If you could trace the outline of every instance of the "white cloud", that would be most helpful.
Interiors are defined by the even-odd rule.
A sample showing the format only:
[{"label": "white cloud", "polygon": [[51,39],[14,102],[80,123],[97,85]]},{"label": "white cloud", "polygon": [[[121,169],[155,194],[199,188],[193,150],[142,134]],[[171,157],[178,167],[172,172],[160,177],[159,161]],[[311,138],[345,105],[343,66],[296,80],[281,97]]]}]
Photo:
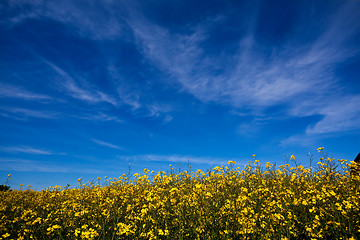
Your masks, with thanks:
[{"label": "white cloud", "polygon": [[116,86],[117,96],[123,104],[129,105],[128,106],[132,109],[130,110],[135,111],[142,107],[142,105],[140,101],[140,90],[134,87],[134,86],[133,82],[132,85],[126,82],[119,70],[113,65],[115,64],[109,64],[107,68],[107,71],[109,76]]},{"label": "white cloud", "polygon": [[[41,61],[44,63],[57,73],[61,78],[57,82],[66,92],[68,94],[74,98],[87,102],[91,104],[102,102],[106,102],[116,107],[119,105],[116,100],[105,93],[98,90],[92,90],[86,86],[79,86],[78,84],[71,75],[58,66],[51,62],[39,56],[37,57],[43,60]],[[74,78],[79,78],[78,76]]]},{"label": "white cloud", "polygon": [[[20,45],[38,61],[49,68],[54,72],[54,75],[46,77],[54,81],[56,87],[58,88],[54,90],[65,92],[68,95],[76,99],[80,100],[89,104],[94,104],[104,102],[106,102],[116,107],[120,106],[118,102],[115,98],[91,85],[87,80],[82,77],[65,70],[55,63],[45,58],[23,43],[19,42]],[[47,97],[42,95],[26,94],[26,92],[21,92],[17,89],[13,87],[7,87],[3,92],[8,93],[5,95],[10,95],[11,92],[17,91],[19,96],[26,97],[39,98],[43,98],[47,99]],[[0,95],[2,91],[0,89]]]},{"label": "white cloud", "polygon": [[102,174],[106,173],[106,172],[97,168],[89,168],[82,166],[77,166],[66,164],[66,166],[62,164],[50,161],[31,160],[27,159],[11,158],[6,158],[0,157],[0,170],[5,171],[10,171],[33,172],[51,172],[72,173],[95,174]]},{"label": "white cloud", "polygon": [[260,130],[261,126],[257,123],[255,122],[251,122],[249,123],[242,123],[237,127],[237,131],[236,129],[237,134],[248,137],[256,136],[256,135]]},{"label": "white cloud", "polygon": [[[264,47],[256,39],[254,32],[259,9],[251,9],[255,12],[249,16],[248,32],[239,40],[238,45],[229,55],[224,52],[211,56],[203,46],[211,37],[211,30],[215,26],[223,24],[227,17],[215,16],[188,28],[187,34],[171,31],[148,20],[141,12],[141,6],[135,2],[115,2],[110,1],[100,2],[91,1],[83,3],[81,7],[75,1],[49,2],[45,1],[15,0],[10,3],[11,8],[28,9],[19,15],[14,15],[12,19],[13,24],[18,24],[27,19],[46,17],[73,26],[80,35],[96,39],[114,39],[122,35],[124,29],[132,31],[139,50],[149,62],[168,75],[166,83],[179,86],[180,90],[191,94],[203,102],[214,102],[230,106],[235,109],[250,109],[251,114],[260,115],[269,107],[284,105],[288,108],[287,117],[322,115],[323,119],[313,126],[307,128],[306,134],[330,132],[339,132],[359,128],[354,119],[360,114],[360,110],[349,103],[345,109],[340,108],[338,102],[347,102],[349,98],[358,99],[358,95],[349,97],[344,89],[339,89],[341,83],[334,72],[336,65],[350,58],[359,52],[358,48],[347,44],[349,40],[359,31],[360,23],[359,14],[360,6],[358,1],[346,1],[340,4],[337,12],[333,13],[327,22],[311,43],[294,45],[290,43],[305,31],[303,18],[300,26],[293,29],[293,36],[289,35],[289,41],[274,49],[271,56],[261,51]],[[114,106],[126,103],[134,112],[142,108],[147,108],[150,116],[159,116],[161,111],[143,102],[140,97],[142,93],[133,89],[131,95],[125,85],[117,88],[118,96],[114,97],[106,93],[81,84],[77,76],[73,76],[54,64],[47,61],[48,65],[62,77],[62,86],[67,93],[73,97],[89,103],[107,102]],[[337,118],[331,109],[338,109],[343,115]],[[337,94],[336,99],[328,99],[335,90]],[[114,74],[111,68],[110,73]]]},{"label": "white cloud", "polygon": [[0,146],[0,151],[10,153],[16,153],[14,154],[21,153],[31,154],[40,155],[66,155],[63,153],[57,153],[45,150],[33,148],[34,147],[24,146],[2,146],[1,148]]},{"label": "white cloud", "polygon": [[313,134],[333,132],[342,132],[355,130],[359,129],[360,109],[360,95],[355,96],[349,96],[338,99],[330,103],[332,104],[318,110],[320,114],[324,115],[323,119],[318,122],[313,126],[306,129],[306,134]]},{"label": "white cloud", "polygon": [[[48,60],[45,59],[38,55],[36,55],[42,62],[51,68],[54,72],[60,76],[56,81],[59,87],[63,90],[70,96],[90,104],[95,104],[105,102],[111,104],[113,107],[118,108],[123,105],[128,105],[131,109],[133,113],[141,112],[141,110],[145,110],[147,112],[143,116],[160,118],[158,117],[165,118],[164,122],[169,122],[170,118],[163,115],[172,111],[173,110],[170,104],[164,104],[155,102],[146,104],[140,103],[140,95],[136,90],[130,89],[130,87],[123,84],[119,78],[122,78],[115,69],[111,68],[110,74],[114,83],[117,87],[118,96],[114,97],[104,92],[99,90],[94,86],[90,86],[88,81],[85,80],[78,76],[72,76],[63,69]],[[119,121],[118,117],[107,115],[101,112],[100,114],[90,117],[95,120],[112,120]],[[78,84],[82,82],[82,85]],[[89,118],[88,116],[83,118]]]},{"label": "white cloud", "polygon": [[[309,116],[317,114],[322,116],[320,120],[314,124],[308,126],[303,134],[299,134],[291,136],[283,140],[280,145],[286,146],[289,145],[315,146],[315,144],[321,142],[322,139],[332,137],[336,137],[342,134],[355,133],[359,133],[360,105],[360,95],[350,95],[348,96],[344,96],[340,98],[333,97],[329,98],[328,103],[320,102],[316,102],[317,98],[310,100],[298,105],[297,107],[293,109],[293,115],[298,116]],[[313,106],[310,105],[314,102]]]},{"label": "white cloud", "polygon": [[52,97],[46,95],[34,93],[28,91],[23,89],[16,86],[4,84],[5,83],[0,83],[0,98],[17,98],[25,100],[29,100],[40,101],[44,102],[50,100],[52,100]]},{"label": "white cloud", "polygon": [[[248,35],[239,41],[238,48],[230,55],[209,55],[203,45],[211,37],[209,29],[217,24],[221,24],[222,19],[211,19],[198,24],[187,34],[180,34],[174,33],[163,27],[150,22],[138,11],[134,8],[127,21],[133,32],[140,50],[149,61],[170,76],[169,80],[173,80],[180,84],[183,90],[190,93],[201,101],[219,103],[231,106],[236,109],[250,108],[252,114],[260,114],[269,107],[286,105],[288,110],[286,114],[290,117],[317,115],[324,115],[323,119],[312,128],[308,127],[307,134],[316,133],[345,131],[359,127],[355,120],[360,115],[360,110],[352,105],[345,109],[352,109],[352,112],[342,109],[343,116],[336,118],[331,109],[339,108],[339,102],[347,102],[349,97],[345,90],[339,88],[341,82],[334,73],[335,65],[354,56],[359,51],[352,46],[346,44],[359,29],[359,16],[354,9],[359,9],[359,5],[353,1],[344,3],[327,26],[324,26],[324,32],[318,36],[314,36],[314,40],[311,44],[297,45],[286,44],[275,49],[270,57],[260,51],[262,47],[253,36],[251,29]],[[336,99],[328,99],[335,91],[337,94]],[[214,74],[213,69],[221,69],[220,74]],[[296,32],[295,37],[302,34],[303,28],[300,32]],[[358,99],[358,95],[353,99]]]},{"label": "white cloud", "polygon": [[7,11],[13,13],[7,25],[11,24],[13,25],[20,24],[28,19],[34,19],[49,18],[67,25],[76,30],[76,33],[82,36],[98,40],[109,39],[114,39],[123,36],[124,28],[124,24],[122,18],[122,7],[120,2],[94,1],[91,0],[78,2],[69,0],[64,0],[60,2],[56,2],[43,0],[11,0],[9,2]]},{"label": "white cloud", "polygon": [[10,107],[0,107],[1,110],[7,112],[7,114],[3,114],[3,116],[20,120],[26,120],[27,117],[37,118],[50,119],[55,119],[59,117],[60,115],[59,113],[47,111],[34,110],[22,108]]},{"label": "white cloud", "polygon": [[122,156],[118,156],[118,158],[122,160],[133,161],[143,161],[158,162],[162,162],[167,163],[165,162],[178,163],[200,164],[215,165],[224,165],[228,163],[228,161],[235,161],[239,163],[241,166],[241,164],[246,161],[239,161],[235,159],[226,159],[222,158],[206,157],[190,156],[172,155],[158,155],[147,154],[143,155],[134,155]]},{"label": "white cloud", "polygon": [[315,149],[319,147],[319,146],[315,145],[318,144],[324,136],[322,135],[312,135],[300,134],[296,134],[282,140],[279,145],[285,148],[288,146],[303,146],[308,148],[309,149]]},{"label": "white cloud", "polygon": [[93,142],[99,145],[104,146],[111,148],[120,150],[124,151],[124,148],[120,146],[106,142],[101,140],[95,139],[89,139]]},{"label": "white cloud", "polygon": [[151,103],[153,104],[147,104],[147,108],[149,112],[149,116],[154,117],[158,117],[164,113],[168,113],[172,111],[172,109],[170,105],[155,103]]},{"label": "white cloud", "polygon": [[[143,116],[159,118],[164,118],[163,122],[166,123],[170,122],[173,118],[168,114],[174,110],[172,106],[168,103],[155,102],[150,98],[153,96],[149,96],[150,100],[145,97],[144,89],[137,86],[134,82],[128,83],[123,77],[119,71],[113,64],[109,64],[108,69],[108,73],[110,77],[114,83],[117,87],[117,96],[122,104],[129,106],[133,114],[141,113]],[[141,94],[143,97],[141,100]]]},{"label": "white cloud", "polygon": [[[265,59],[263,55],[257,51],[258,45],[254,42],[250,43],[241,41],[236,55],[218,59],[207,56],[205,51],[200,47],[202,42],[206,40],[206,28],[210,25],[215,23],[211,22],[198,27],[192,35],[172,36],[167,30],[146,21],[140,22],[141,18],[136,18],[136,21],[130,23],[138,39],[139,45],[147,58],[161,69],[169,73],[184,89],[203,101],[209,101],[222,102],[237,107],[248,105],[255,107],[266,107],[286,102],[304,93],[318,91],[324,89],[322,82],[329,82],[331,76],[320,76],[326,69],[326,63],[320,63],[312,67],[308,61],[305,65],[303,58],[309,58],[312,53],[305,54],[301,51],[294,53],[283,52],[269,61]],[[216,76],[211,72],[217,65],[224,69],[224,73]],[[321,56],[324,60],[329,56]],[[235,60],[235,65],[229,62]]]},{"label": "white cloud", "polygon": [[24,159],[4,158],[0,158],[0,162],[1,164],[0,168],[1,170],[14,171],[22,171],[29,172],[33,171],[40,172],[66,172],[69,170],[68,169],[64,167],[56,166],[55,165],[48,162],[46,163],[39,161],[30,160]]},{"label": "white cloud", "polygon": [[96,121],[103,121],[101,122],[111,121],[120,123],[124,123],[124,120],[121,119],[115,116],[110,115],[102,112],[97,112],[99,113],[92,114],[88,114],[74,115],[74,117],[87,120]]},{"label": "white cloud", "polygon": [[165,115],[164,121],[163,121],[165,124],[171,122],[173,119],[173,117],[169,115]]}]

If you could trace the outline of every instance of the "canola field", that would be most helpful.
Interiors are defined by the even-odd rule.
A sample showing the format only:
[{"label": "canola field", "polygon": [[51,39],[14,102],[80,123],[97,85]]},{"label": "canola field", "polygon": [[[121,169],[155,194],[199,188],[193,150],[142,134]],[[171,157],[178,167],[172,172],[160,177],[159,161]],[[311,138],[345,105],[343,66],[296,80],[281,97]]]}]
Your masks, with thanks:
[{"label": "canola field", "polygon": [[360,239],[360,177],[350,172],[351,163],[353,169],[357,167],[355,163],[327,158],[323,152],[323,148],[319,148],[320,160],[315,162],[313,166],[305,168],[296,164],[296,157],[290,156],[294,163],[278,166],[268,163],[263,167],[256,158],[242,169],[236,167],[236,163],[231,161],[225,166],[219,166],[206,172],[200,171],[176,171],[172,168],[166,172],[153,173],[145,169],[143,174],[135,174],[131,177],[123,175],[118,178],[108,178],[85,184],[79,178],[79,186],[73,189],[56,186],[41,191],[32,189],[5,191],[0,191],[0,239]]}]

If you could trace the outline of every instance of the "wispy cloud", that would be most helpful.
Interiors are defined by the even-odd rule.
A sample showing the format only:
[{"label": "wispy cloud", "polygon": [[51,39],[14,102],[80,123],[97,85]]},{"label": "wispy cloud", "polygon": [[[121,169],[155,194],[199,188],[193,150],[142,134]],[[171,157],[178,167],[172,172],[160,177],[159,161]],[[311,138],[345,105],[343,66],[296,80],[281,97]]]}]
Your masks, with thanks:
[{"label": "wispy cloud", "polygon": [[[161,69],[170,73],[176,81],[180,82],[184,89],[203,101],[211,101],[222,102],[238,108],[247,105],[265,107],[270,106],[284,102],[305,92],[310,91],[319,85],[319,81],[314,81],[316,75],[324,70],[323,66],[313,67],[309,74],[310,61],[305,65],[301,59],[299,64],[293,65],[300,58],[307,58],[311,56],[302,56],[293,52],[289,59],[289,53],[283,52],[269,61],[260,53],[256,49],[260,48],[251,37],[240,41],[237,54],[216,59],[207,55],[205,49],[201,49],[201,44],[207,40],[207,28],[217,22],[210,22],[198,25],[191,35],[173,36],[165,29],[137,16],[136,20],[130,21],[133,30],[138,39],[139,45],[147,58]],[[222,69],[224,73],[216,76],[212,72],[215,67]],[[230,63],[235,60],[235,64]]]},{"label": "wispy cloud", "polygon": [[0,162],[1,164],[0,168],[1,170],[14,171],[21,171],[30,172],[34,171],[39,172],[68,172],[68,169],[65,167],[61,167],[54,164],[41,162],[42,161],[37,161],[25,159],[11,158],[0,158]]},{"label": "wispy cloud", "polygon": [[0,107],[0,111],[1,110],[7,113],[2,115],[10,118],[14,118],[20,120],[25,120],[29,117],[34,118],[53,119],[59,118],[60,114],[56,112],[44,111],[38,110],[24,109],[26,108],[7,107]]},{"label": "wispy cloud", "polygon": [[307,135],[304,133],[305,134],[301,134],[293,135],[280,141],[280,143],[279,145],[285,148],[289,146],[295,146],[293,145],[300,146],[304,146],[310,149],[311,146],[314,150],[315,149],[321,146],[319,146],[315,145],[319,143],[324,136],[320,135]]},{"label": "wispy cloud", "polygon": [[110,63],[107,68],[107,72],[109,77],[114,83],[116,86],[117,95],[123,104],[127,105],[132,109],[130,110],[135,111],[141,108],[143,104],[140,101],[140,91],[138,88],[136,89],[130,84],[126,82],[123,76],[119,70],[120,69],[117,69],[113,63]]},{"label": "wispy cloud", "polygon": [[44,102],[45,101],[52,100],[52,97],[42,94],[33,93],[23,89],[16,86],[0,83],[0,98],[17,98],[25,100],[29,100],[40,101]]},{"label": "wispy cloud", "polygon": [[56,162],[48,161],[33,160],[20,158],[8,158],[0,157],[0,170],[12,171],[31,172],[47,172],[52,173],[50,172],[71,173],[96,174],[102,174],[106,173],[106,172],[97,168],[89,168],[82,165],[80,167],[72,165],[66,164],[66,166],[62,164]]},{"label": "wispy cloud", "polygon": [[[8,2],[7,7],[3,11],[7,10],[12,13],[11,17],[6,23],[7,25],[11,24],[14,25],[19,24],[29,19],[49,18],[67,25],[70,25],[76,34],[98,40],[109,39],[114,39],[123,35],[124,29],[124,25],[121,16],[121,2],[95,1],[77,2],[65,0],[57,3],[44,0],[37,0],[33,1],[25,0],[13,0]],[[117,9],[114,5],[119,6]]]},{"label": "wispy cloud", "polygon": [[[117,107],[119,106],[119,104],[115,97],[113,97],[101,90],[96,86],[92,86],[86,79],[73,71],[64,69],[57,64],[44,57],[38,53],[33,49],[25,44],[19,41],[17,41],[18,44],[35,58],[35,61],[38,61],[46,67],[48,67],[54,74],[50,77],[54,80],[53,84],[56,88],[55,91],[62,92],[75,99],[80,100],[89,104],[95,104],[105,102]],[[34,95],[34,97],[39,97],[45,98],[41,95]],[[9,90],[5,91],[6,93],[13,89],[8,87]]]},{"label": "wispy cloud", "polygon": [[27,146],[1,146],[0,149],[0,151],[10,153],[16,153],[14,154],[21,153],[31,154],[40,155],[65,155],[65,153],[57,153],[41,149],[39,149]]},{"label": "wispy cloud", "polygon": [[[140,99],[139,95],[131,89],[127,89],[127,87],[120,83],[119,78],[121,78],[117,70],[112,68],[109,70],[112,80],[116,80],[115,84],[117,85],[117,95],[113,96],[98,89],[98,87],[90,86],[88,81],[85,81],[83,78],[76,75],[72,76],[71,74],[52,62],[33,52],[34,55],[44,64],[52,69],[60,77],[57,82],[59,89],[56,90],[63,90],[68,95],[75,99],[77,99],[92,105],[99,103],[108,103],[117,109],[124,105],[129,106],[134,114],[145,111],[146,112],[140,116],[150,117],[163,118],[165,123],[170,122],[172,118],[168,113],[174,109],[168,104],[155,102],[149,103],[140,103]],[[109,120],[121,122],[116,116],[110,116],[103,113],[89,117],[95,120],[102,120],[109,121]],[[89,118],[88,116],[83,118]]]},{"label": "wispy cloud", "polygon": [[[172,116],[169,116],[170,112],[174,111],[173,107],[168,103],[164,103],[150,99],[150,100],[145,97],[142,98],[140,97],[145,95],[144,90],[140,87],[134,86],[135,84],[134,82],[128,83],[124,78],[119,71],[113,64],[109,64],[108,69],[107,67],[108,74],[111,79],[117,87],[117,96],[121,104],[128,106],[133,114],[137,117],[140,113],[142,117],[153,117],[163,119],[163,123],[167,123],[172,120]],[[150,96],[150,98],[154,96]]]},{"label": "wispy cloud", "polygon": [[259,133],[261,127],[258,123],[254,122],[247,122],[245,123],[241,123],[237,128],[237,134],[241,135],[242,136],[248,137],[257,136],[255,135]]},{"label": "wispy cloud", "polygon": [[322,108],[318,110],[320,114],[324,115],[323,119],[317,123],[313,126],[306,129],[306,134],[312,134],[333,132],[334,133],[339,132],[350,131],[354,130],[359,129],[360,109],[360,94],[355,96],[349,96],[338,99],[331,104]]},{"label": "wispy cloud", "polygon": [[42,60],[42,62],[48,66],[62,78],[57,82],[66,92],[68,94],[74,98],[87,102],[91,104],[102,102],[107,102],[116,107],[118,104],[116,100],[105,93],[99,90],[92,90],[87,87],[80,87],[75,79],[80,77],[73,77],[68,73],[64,70],[50,61],[38,55],[38,58]]},{"label": "wispy cloud", "polygon": [[150,116],[159,116],[160,114],[161,113],[166,112],[170,112],[171,110],[172,109],[168,106],[164,105],[162,106],[158,104],[150,104],[152,105],[148,105],[149,110],[150,112]]},{"label": "wispy cloud", "polygon": [[150,154],[146,155],[136,155],[122,156],[118,156],[119,159],[129,161],[145,161],[162,162],[167,163],[165,162],[178,163],[200,164],[213,165],[222,165],[227,164],[228,161],[236,161],[241,165],[242,163],[235,159],[226,159],[222,158],[206,157],[190,156],[172,155],[155,155]]},{"label": "wispy cloud", "polygon": [[[326,138],[339,136],[341,134],[346,134],[350,133],[355,134],[360,132],[359,124],[358,124],[360,117],[360,96],[356,95],[350,95],[346,96],[343,96],[334,100],[329,100],[331,104],[313,104],[313,100],[309,100],[293,109],[295,115],[306,115],[306,113],[310,116],[313,114],[318,114],[322,116],[321,120],[307,127],[304,133],[291,136],[281,141],[281,145],[285,146],[290,145],[296,145],[309,146],[314,145],[314,143]],[[299,108],[303,108],[300,111]]]},{"label": "wispy cloud", "polygon": [[[37,1],[15,0],[7,5],[12,11],[13,15],[10,20],[14,25],[20,24],[28,19],[48,17],[64,24],[78,29],[78,34],[94,39],[111,39],[115,37],[119,37],[123,33],[121,29],[125,28],[129,31],[128,23],[122,18],[129,15],[127,11],[133,8],[126,5],[132,5],[121,2],[102,2],[92,4],[82,3],[81,7],[71,1],[64,1],[59,5],[46,2],[41,0]],[[124,81],[122,74],[113,64],[109,64],[108,71],[108,75],[113,82],[115,91],[110,93],[90,84],[88,80],[73,69],[69,69],[66,65],[51,60],[39,54],[34,50],[29,47],[21,45],[39,61],[52,70],[55,75],[51,77],[55,82],[56,90],[81,101],[89,104],[108,103],[117,108],[128,106],[135,116],[161,118],[165,123],[170,122],[173,117],[168,114],[171,110],[169,104],[155,103],[151,97],[147,100],[144,94],[143,86],[135,87],[133,81]],[[94,13],[92,19],[88,18],[89,11]],[[95,15],[97,17],[96,21],[92,20]],[[119,11],[125,13],[120,15]],[[84,9],[88,9],[85,14]],[[103,10],[99,12],[99,7]]]},{"label": "wispy cloud", "polygon": [[[318,35],[314,34],[313,39],[305,43],[293,40],[305,34],[304,24],[309,25],[306,19],[302,19],[299,26],[295,26],[282,45],[273,46],[270,54],[261,50],[265,48],[269,50],[268,46],[264,46],[257,39],[255,28],[259,9],[252,9],[253,14],[245,14],[244,22],[249,22],[248,26],[240,26],[248,31],[240,36],[237,45],[230,50],[224,45],[218,54],[210,54],[205,46],[212,38],[212,29],[216,26],[225,26],[227,18],[220,14],[206,19],[196,24],[186,26],[186,33],[174,29],[170,30],[149,20],[142,12],[141,5],[135,2],[88,2],[81,6],[72,1],[63,1],[59,4],[41,0],[35,1],[16,0],[9,3],[11,9],[24,8],[28,10],[16,12],[10,19],[14,25],[31,18],[47,17],[68,25],[72,25],[78,34],[94,39],[112,39],[123,35],[124,31],[132,31],[139,52],[153,65],[166,74],[163,82],[178,86],[180,91],[187,92],[205,103],[212,102],[229,106],[235,109],[246,109],[251,115],[260,115],[270,107],[285,105],[287,117],[298,117],[316,115],[323,115],[322,119],[314,125],[307,128],[306,134],[346,131],[359,128],[355,120],[359,116],[360,110],[354,104],[360,95],[350,96],[341,86],[335,72],[337,64],[349,59],[359,52],[358,47],[348,43],[360,29],[359,1],[345,1],[340,4],[337,12],[329,13],[331,21],[326,21]],[[165,111],[161,111],[156,107],[141,100],[141,92],[132,91],[131,95],[125,86],[118,87],[116,96],[83,84],[80,77],[47,60],[43,61],[62,78],[60,84],[65,92],[72,97],[91,104],[106,102],[116,107],[125,104],[135,111],[146,107],[150,116],[168,116],[167,121],[172,117]],[[344,114],[337,120],[331,109],[337,109]],[[115,78],[119,77],[111,66],[108,72]],[[345,109],[340,109],[338,102],[346,103]],[[328,97],[337,92],[336,99]]]},{"label": "wispy cloud", "polygon": [[95,139],[89,139],[93,142],[99,145],[104,146],[111,148],[120,150],[124,151],[124,148],[120,146],[106,142],[101,140]]},{"label": "wispy cloud", "polygon": [[105,122],[109,121],[121,123],[124,123],[124,120],[121,119],[116,116],[109,114],[107,114],[103,112],[99,112],[95,113],[76,115],[71,115],[76,118],[88,120],[95,121]]},{"label": "wispy cloud", "polygon": [[[359,127],[354,120],[360,114],[360,110],[348,102],[348,109],[352,108],[352,112],[343,109],[342,121],[337,121],[332,109],[337,108],[339,102],[346,102],[352,97],[355,102],[359,95],[349,96],[344,89],[339,89],[339,81],[334,73],[337,64],[354,56],[358,51],[355,46],[347,45],[348,40],[359,30],[359,16],[354,9],[360,9],[359,4],[354,1],[344,2],[342,7],[334,14],[333,21],[326,26],[322,34],[315,36],[312,43],[292,45],[286,44],[277,46],[270,57],[265,53],[258,50],[263,47],[256,40],[253,29],[249,29],[249,33],[239,41],[238,48],[234,50],[232,54],[211,56],[203,46],[212,37],[209,30],[215,25],[222,24],[223,18],[210,19],[192,27],[190,33],[184,34],[175,34],[167,29],[151,22],[144,17],[141,12],[134,9],[127,21],[135,36],[140,50],[149,61],[163,71],[169,74],[171,79],[181,84],[182,88],[204,102],[215,102],[228,105],[240,109],[250,109],[252,114],[260,114],[269,107],[286,105],[288,110],[286,114],[290,117],[317,115],[321,115],[325,117],[313,127],[307,128],[307,133],[343,131]],[[302,34],[303,28],[298,28],[290,39]],[[328,99],[334,92],[337,92],[337,99]],[[214,74],[216,68],[221,73]],[[351,14],[350,18],[344,17]]]}]

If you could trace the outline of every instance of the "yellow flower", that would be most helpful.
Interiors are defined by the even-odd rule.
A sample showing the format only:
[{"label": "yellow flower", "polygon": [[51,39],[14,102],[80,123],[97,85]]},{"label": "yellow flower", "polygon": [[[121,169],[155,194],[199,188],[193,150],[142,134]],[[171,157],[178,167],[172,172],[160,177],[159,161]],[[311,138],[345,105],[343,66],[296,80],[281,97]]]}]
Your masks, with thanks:
[{"label": "yellow flower", "polygon": [[11,235],[8,233],[4,234],[3,233],[2,237],[5,238],[9,237]]},{"label": "yellow flower", "polygon": [[293,155],[291,155],[290,159],[292,160],[296,160],[296,157]]},{"label": "yellow flower", "polygon": [[[120,239],[158,239],[171,235],[171,239],[202,239],[223,238],[229,239],[233,236],[248,235],[250,240],[260,231],[263,239],[295,239],[302,238],[296,230],[298,223],[302,224],[307,239],[323,239],[329,231],[338,230],[336,237],[344,236],[351,229],[354,236],[360,231],[358,222],[349,220],[359,209],[357,188],[352,183],[359,180],[350,174],[350,164],[344,169],[329,171],[334,161],[329,164],[331,159],[321,159],[317,168],[307,169],[300,165],[292,167],[288,164],[278,166],[267,161],[265,169],[261,168],[259,161],[254,158],[255,168],[250,161],[243,170],[233,167],[234,161],[229,161],[227,166],[218,166],[206,172],[189,170],[178,173],[160,172],[152,178],[148,177],[149,169],[144,169],[145,175],[137,174],[135,179],[129,174],[121,175],[118,179],[105,177],[107,184],[103,185],[96,181],[84,185],[79,178],[79,188],[50,187],[44,191],[33,190],[29,191],[17,190],[0,193],[0,239],[38,239],[36,231],[40,230],[48,239],[56,239],[60,233],[64,239],[97,239],[112,235]],[[213,238],[208,231],[208,223],[220,226]],[[15,226],[19,231],[9,231],[8,226]],[[286,237],[281,235],[282,230],[287,231]],[[186,216],[187,221],[183,221],[181,216]],[[292,154],[290,159],[297,159]],[[230,220],[234,227],[229,226]],[[327,216],[332,216],[330,222]],[[345,226],[344,221],[350,223]],[[293,211],[294,208],[302,211]]]}]

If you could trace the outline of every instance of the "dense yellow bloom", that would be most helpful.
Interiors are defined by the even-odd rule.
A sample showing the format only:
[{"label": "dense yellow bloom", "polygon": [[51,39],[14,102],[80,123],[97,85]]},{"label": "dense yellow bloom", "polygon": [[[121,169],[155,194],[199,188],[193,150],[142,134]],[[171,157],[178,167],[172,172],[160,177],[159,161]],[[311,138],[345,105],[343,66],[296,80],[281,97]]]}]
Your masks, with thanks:
[{"label": "dense yellow bloom", "polygon": [[[135,173],[130,181],[125,174],[116,179],[105,177],[105,184],[100,184],[101,178],[96,183],[82,184],[82,178],[78,179],[81,187],[73,189],[57,186],[41,191],[31,189],[0,192],[0,239],[360,239],[360,222],[359,177],[350,175],[349,171],[350,165],[344,160],[339,160],[340,170],[334,168],[334,161],[322,155],[319,164],[312,168],[287,164],[279,166],[267,162],[265,169],[260,168],[260,161],[254,159],[254,163],[246,165],[242,171],[234,167],[235,161],[229,161],[227,166],[218,166],[206,172],[199,170],[195,172],[190,170],[177,173],[161,171],[155,175],[146,175],[151,171],[144,168],[144,175]],[[296,160],[295,156],[291,155],[291,159]]]}]

